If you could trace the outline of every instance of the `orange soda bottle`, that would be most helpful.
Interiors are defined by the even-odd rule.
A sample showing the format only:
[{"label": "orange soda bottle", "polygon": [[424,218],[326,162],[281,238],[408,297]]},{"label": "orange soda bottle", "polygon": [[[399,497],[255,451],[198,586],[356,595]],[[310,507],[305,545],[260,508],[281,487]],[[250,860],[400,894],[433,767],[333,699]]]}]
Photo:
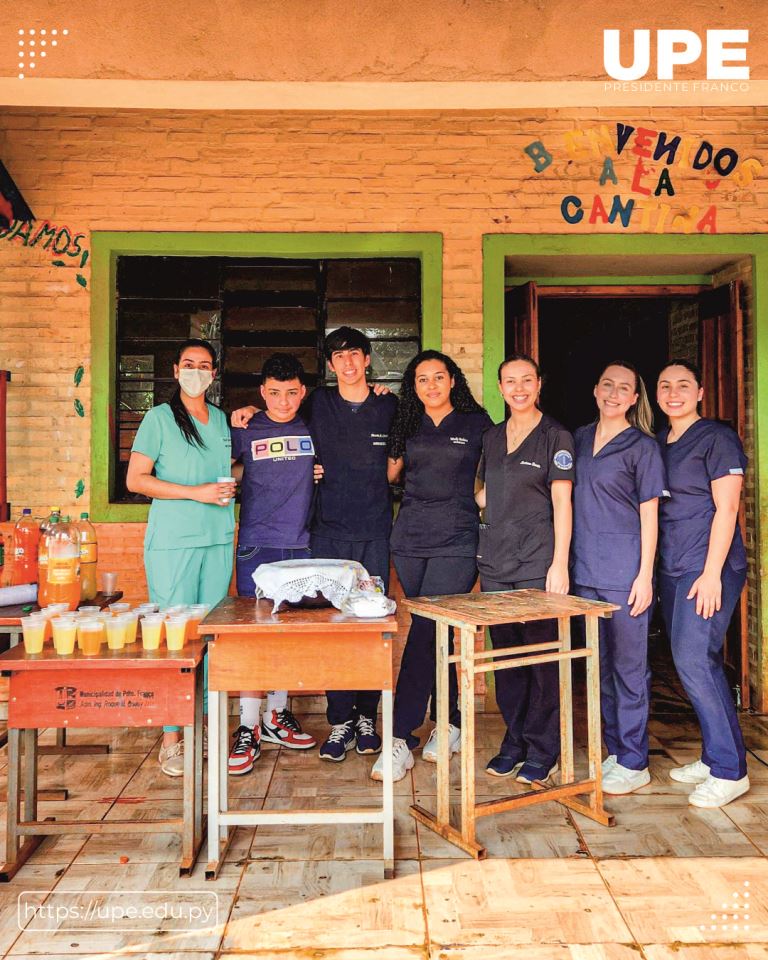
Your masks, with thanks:
[{"label": "orange soda bottle", "polygon": [[31,517],[31,508],[24,508],[21,517],[15,526],[14,545],[14,563],[12,575],[12,585],[20,585],[34,583],[38,580],[38,553],[40,534],[39,524]]},{"label": "orange soda bottle", "polygon": [[41,608],[48,605],[47,569],[48,563],[48,545],[47,536],[54,525],[60,522],[60,507],[51,507],[50,516],[41,524],[38,551],[38,604]]},{"label": "orange soda bottle", "polygon": [[80,571],[81,591],[80,598],[82,602],[92,600],[98,593],[97,576],[97,542],[95,529],[89,520],[89,515],[86,511],[80,514],[80,521],[76,524],[80,547]]},{"label": "orange soda bottle", "polygon": [[80,578],[79,573],[80,545],[76,528],[70,522],[66,516],[62,521],[52,526],[46,537],[47,558],[46,597],[47,604],[58,603],[66,603],[69,610],[76,610],[80,601]]}]

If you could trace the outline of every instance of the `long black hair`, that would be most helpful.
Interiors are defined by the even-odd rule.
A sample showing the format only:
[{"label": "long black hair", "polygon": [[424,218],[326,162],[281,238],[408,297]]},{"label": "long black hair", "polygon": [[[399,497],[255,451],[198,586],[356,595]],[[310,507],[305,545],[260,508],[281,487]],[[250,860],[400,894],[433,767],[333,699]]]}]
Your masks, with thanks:
[{"label": "long black hair", "polygon": [[483,412],[483,408],[475,399],[462,371],[452,358],[438,351],[432,350],[425,350],[416,355],[409,363],[404,373],[397,410],[390,433],[389,448],[389,456],[395,460],[404,455],[407,440],[418,432],[425,407],[416,394],[415,385],[416,368],[425,361],[435,360],[443,363],[454,382],[450,392],[450,402],[457,412],[464,413]]},{"label": "long black hair", "polygon": [[[205,448],[205,444],[202,439],[196,425],[182,401],[181,396],[181,388],[177,385],[170,399],[169,404],[174,416],[175,421],[185,439],[190,445],[194,444],[201,448]],[[188,349],[194,347],[205,349],[211,356],[212,366],[215,371],[218,366],[218,359],[215,349],[208,341],[195,338],[190,338],[180,344],[176,356],[175,363],[179,366],[183,353]]]}]

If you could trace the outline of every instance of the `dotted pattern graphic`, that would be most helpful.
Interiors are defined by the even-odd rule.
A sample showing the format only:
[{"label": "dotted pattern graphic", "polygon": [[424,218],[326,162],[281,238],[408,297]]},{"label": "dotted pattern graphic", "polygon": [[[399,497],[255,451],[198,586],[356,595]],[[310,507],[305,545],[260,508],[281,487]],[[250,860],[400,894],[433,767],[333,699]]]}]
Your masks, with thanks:
[{"label": "dotted pattern graphic", "polygon": [[25,69],[36,70],[41,58],[46,58],[50,48],[56,48],[61,40],[69,35],[69,29],[31,29],[18,28],[18,57],[19,79],[25,79]]},{"label": "dotted pattern graphic", "polygon": [[749,881],[744,881],[742,891],[733,891],[731,903],[725,902],[721,904],[721,913],[711,912],[709,924],[700,924],[699,929],[703,931],[750,931],[750,902]]}]

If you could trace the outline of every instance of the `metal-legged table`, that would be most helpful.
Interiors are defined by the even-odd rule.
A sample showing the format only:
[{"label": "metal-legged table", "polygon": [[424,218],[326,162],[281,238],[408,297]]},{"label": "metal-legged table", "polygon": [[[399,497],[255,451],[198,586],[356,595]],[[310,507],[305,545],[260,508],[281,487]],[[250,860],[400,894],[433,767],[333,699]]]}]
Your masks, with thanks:
[{"label": "metal-legged table", "polygon": [[[271,602],[246,598],[226,598],[210,612],[200,626],[200,632],[214,637],[208,647],[209,672],[208,841],[209,859],[206,878],[216,878],[231,840],[230,826],[264,824],[373,823],[382,824],[384,873],[390,879],[394,868],[392,749],[392,636],[398,628],[394,616],[369,621],[345,616],[334,609],[295,609],[273,615]],[[279,810],[237,811],[228,808],[227,781],[227,693],[254,688],[290,690],[344,690],[381,689],[384,770],[382,807],[377,810],[344,807],[325,810]]]},{"label": "metal-legged table", "polygon": [[[604,810],[601,783],[601,739],[598,618],[610,617],[617,605],[530,589],[516,591],[416,598],[403,602],[411,612],[437,622],[437,655],[436,678],[437,700],[437,806],[434,814],[415,804],[410,811],[418,821],[479,860],[486,857],[486,849],[476,841],[476,818],[512,809],[553,800],[605,825],[613,825],[613,817]],[[479,803],[475,802],[474,690],[476,674],[537,664],[556,661],[559,666],[561,762],[561,784],[556,786],[533,785],[534,789],[523,794]],[[501,623],[538,621],[556,619],[558,635],[551,642],[475,652],[475,636],[478,630]],[[450,774],[448,696],[449,666],[456,663],[462,715],[460,829],[451,825],[449,804]],[[576,782],[574,774],[571,660],[585,658],[587,678],[588,744],[589,778]],[[586,649],[571,649],[571,617],[586,616]],[[455,628],[459,636],[459,654],[449,655],[449,627]],[[586,795],[589,801],[576,800],[578,795]]]}]

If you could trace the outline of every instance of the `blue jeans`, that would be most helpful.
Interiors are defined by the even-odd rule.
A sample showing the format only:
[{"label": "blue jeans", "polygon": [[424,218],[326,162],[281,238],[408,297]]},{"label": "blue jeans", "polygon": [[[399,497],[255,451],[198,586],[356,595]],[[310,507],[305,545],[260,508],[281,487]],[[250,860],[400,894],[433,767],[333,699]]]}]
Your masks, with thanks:
[{"label": "blue jeans", "polygon": [[712,775],[720,779],[736,780],[746,776],[746,751],[731,691],[728,685],[723,664],[723,645],[726,632],[746,579],[746,570],[734,571],[727,562],[721,573],[722,591],[721,609],[707,621],[695,613],[695,600],[685,599],[692,585],[701,573],[693,572],[677,577],[659,574],[659,583],[662,611],[671,643],[673,658],[679,677],[696,713],[702,732],[702,760],[711,770]]},{"label": "blue jeans", "polygon": [[251,546],[238,543],[236,554],[236,579],[238,596],[255,596],[255,586],[252,576],[256,568],[262,564],[277,562],[285,560],[308,559],[312,556],[309,547],[301,548],[284,548],[265,546]]}]

